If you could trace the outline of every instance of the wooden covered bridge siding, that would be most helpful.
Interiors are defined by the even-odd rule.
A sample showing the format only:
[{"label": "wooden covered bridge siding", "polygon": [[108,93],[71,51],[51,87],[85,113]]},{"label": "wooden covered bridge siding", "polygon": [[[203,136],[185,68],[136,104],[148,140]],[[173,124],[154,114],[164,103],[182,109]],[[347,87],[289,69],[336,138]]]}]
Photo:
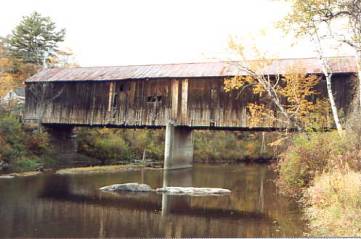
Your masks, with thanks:
[{"label": "wooden covered bridge siding", "polygon": [[[224,92],[224,79],[231,76],[245,74],[232,64],[224,62],[216,63],[202,63],[182,64],[81,68],[59,69],[47,69],[37,74],[26,81],[26,95],[25,120],[40,119],[42,123],[49,124],[126,127],[161,127],[172,121],[175,125],[188,126],[195,128],[237,128],[241,129],[250,128],[277,128],[283,126],[262,122],[258,125],[250,125],[246,107],[249,102],[257,102],[258,100],[250,90],[246,90],[240,95],[236,91],[228,93]],[[346,114],[349,113],[353,92],[355,66],[353,58],[331,58],[329,61],[334,73],[333,88],[338,108]],[[320,74],[319,59],[308,59],[278,60],[262,71],[269,75],[283,74],[291,66],[298,64],[304,66],[309,74]],[[317,88],[321,96],[327,96],[326,85],[324,79]],[[34,91],[39,85],[43,85],[43,91]]]},{"label": "wooden covered bridge siding", "polygon": [[[49,124],[92,125],[106,125],[130,127],[139,126],[155,127],[164,126],[170,120],[177,124],[198,127],[207,127],[211,125],[227,127],[247,127],[244,110],[245,100],[237,98],[234,94],[225,93],[223,89],[223,78],[202,78],[200,79],[162,79],[140,80],[124,80],[101,82],[68,82],[28,83],[26,89],[26,119],[36,119],[43,111],[42,123]],[[43,105],[30,89],[33,84],[47,84],[44,99],[49,99],[61,92],[59,96]]]},{"label": "wooden covered bridge siding", "polygon": [[[244,92],[240,97],[237,92],[225,93],[224,88],[224,78],[191,78],[189,79],[163,79],[141,80],[125,80],[102,82],[52,82],[39,84],[47,84],[44,99],[49,99],[61,92],[59,96],[42,105],[30,90],[31,85],[40,83],[28,83],[26,93],[26,118],[35,119],[39,116],[39,112],[43,110],[42,123],[49,124],[84,125],[126,127],[154,127],[165,126],[170,119],[178,125],[197,127],[249,128],[246,106],[250,102],[258,101],[250,92]],[[335,77],[333,85],[336,101],[339,109],[346,113],[349,112],[352,99],[353,77],[349,74],[340,74]],[[327,96],[325,81],[318,88],[320,95]],[[264,124],[255,126],[261,128],[278,126]]]},{"label": "wooden covered bridge siding", "polygon": [[[44,98],[48,98],[62,91],[61,95],[45,105],[45,112],[41,122],[48,124],[101,125],[128,126],[157,126],[164,125],[164,120],[169,117],[170,111],[170,82],[165,80],[156,81],[124,80],[119,81],[77,82],[59,82],[39,83],[47,85],[49,95]],[[26,118],[36,118],[39,112],[44,106],[34,98],[30,90],[32,84],[39,84],[37,83],[31,83],[27,85],[26,96],[27,96],[26,107]]]}]

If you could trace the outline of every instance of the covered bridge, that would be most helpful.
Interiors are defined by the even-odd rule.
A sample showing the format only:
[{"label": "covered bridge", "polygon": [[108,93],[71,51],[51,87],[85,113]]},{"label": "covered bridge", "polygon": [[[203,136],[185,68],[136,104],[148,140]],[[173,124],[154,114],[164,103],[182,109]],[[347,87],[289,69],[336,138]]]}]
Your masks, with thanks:
[{"label": "covered bridge", "polygon": [[[158,127],[165,126],[170,120],[177,125],[187,126],[195,128],[235,128],[246,129],[250,127],[246,107],[249,102],[258,101],[250,92],[244,92],[240,97],[236,91],[227,93],[224,89],[224,79],[234,76],[243,74],[236,62],[212,62],[210,63],[196,63],[153,65],[141,65],[106,67],[90,67],[46,69],[26,80],[26,95],[25,120],[40,120],[44,124],[127,127]],[[333,89],[338,107],[345,112],[349,111],[349,106],[352,99],[353,80],[356,70],[353,58],[344,57],[342,58],[331,58],[330,63],[334,74]],[[308,59],[289,59],[275,60],[261,72],[270,75],[284,74],[292,65],[302,65],[309,74],[322,74],[319,59],[310,58]],[[326,96],[326,85],[324,81],[318,88],[322,95]],[[261,123],[254,128],[278,127]]]}]

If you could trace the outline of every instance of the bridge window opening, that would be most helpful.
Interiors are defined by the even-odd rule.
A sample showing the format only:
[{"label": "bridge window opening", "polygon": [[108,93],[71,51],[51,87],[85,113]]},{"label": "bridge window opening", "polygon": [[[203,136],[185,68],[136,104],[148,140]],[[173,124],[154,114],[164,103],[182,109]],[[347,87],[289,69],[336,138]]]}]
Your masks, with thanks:
[{"label": "bridge window opening", "polygon": [[155,102],[155,101],[154,97],[150,96],[149,95],[146,99],[146,102],[149,103]]},{"label": "bridge window opening", "polygon": [[149,96],[147,97],[146,98],[146,102],[149,103],[153,103],[157,102],[158,103],[163,101],[163,96]]}]

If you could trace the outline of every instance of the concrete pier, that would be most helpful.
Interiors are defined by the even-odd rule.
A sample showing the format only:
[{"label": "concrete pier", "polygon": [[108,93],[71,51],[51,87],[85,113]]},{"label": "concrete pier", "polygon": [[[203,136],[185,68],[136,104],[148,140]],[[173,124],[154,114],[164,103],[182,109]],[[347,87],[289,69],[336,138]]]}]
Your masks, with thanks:
[{"label": "concrete pier", "polygon": [[57,156],[62,162],[68,161],[72,161],[77,158],[78,158],[77,147],[77,143],[75,139],[74,131],[74,127],[57,126],[57,127],[53,126],[51,127],[44,127],[45,131],[48,133],[50,142]]},{"label": "concrete pier", "polygon": [[171,169],[177,169],[188,168],[192,167],[193,159],[193,145],[192,132],[191,128],[185,127],[179,127],[175,126],[171,121],[166,126],[165,144],[164,161],[164,169],[168,170]]}]

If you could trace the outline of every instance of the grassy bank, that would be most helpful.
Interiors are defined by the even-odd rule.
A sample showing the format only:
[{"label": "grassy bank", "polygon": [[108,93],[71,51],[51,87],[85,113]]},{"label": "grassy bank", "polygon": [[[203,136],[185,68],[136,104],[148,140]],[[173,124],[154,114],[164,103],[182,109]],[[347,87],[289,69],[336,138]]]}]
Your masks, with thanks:
[{"label": "grassy bank", "polygon": [[301,200],[304,211],[305,218],[309,223],[310,232],[312,236],[361,236],[361,225],[360,221],[361,203],[361,153],[360,142],[357,134],[349,133],[344,137],[340,137],[336,132],[325,133],[301,134],[293,137],[292,141],[288,147],[281,155],[278,165],[278,185],[283,193]]},{"label": "grassy bank", "polygon": [[[135,130],[125,129],[80,129],[77,136],[79,152],[98,159],[100,164],[107,164],[123,162],[130,162],[135,159],[142,159],[145,150],[146,158],[158,161],[162,161],[164,156],[164,130],[153,130],[139,129]],[[194,145],[194,161],[199,162],[232,162],[266,160],[273,158],[273,150],[267,145],[276,137],[271,133],[265,134],[244,132],[240,133],[219,131],[193,131]]]},{"label": "grassy bank", "polygon": [[36,170],[45,166],[50,162],[49,155],[51,152],[48,137],[46,133],[32,132],[25,129],[22,125],[17,117],[7,114],[2,114],[0,117],[0,171],[11,172],[20,172]]},{"label": "grassy bank", "polygon": [[333,172],[323,173],[315,178],[313,185],[306,190],[304,195],[305,207],[305,215],[309,221],[311,231],[314,236],[331,236],[342,237],[346,236],[351,237],[361,237],[361,173],[350,170],[336,170]]}]

